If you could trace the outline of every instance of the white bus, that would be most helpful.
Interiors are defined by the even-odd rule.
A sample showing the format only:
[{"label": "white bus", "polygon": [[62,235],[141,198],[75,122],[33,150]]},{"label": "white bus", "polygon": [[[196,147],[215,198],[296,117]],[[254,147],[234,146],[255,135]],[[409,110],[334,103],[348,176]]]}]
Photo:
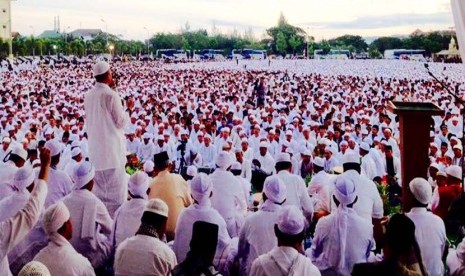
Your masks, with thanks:
[{"label": "white bus", "polygon": [[328,54],[324,54],[323,50],[319,49],[314,51],[314,59],[334,59],[345,60],[350,58],[350,54],[351,55],[349,50],[330,50]]},{"label": "white bus", "polygon": [[238,50],[240,49],[234,49],[231,54],[231,58],[234,59],[244,59],[257,60],[261,60],[266,59],[267,55],[266,50],[246,49]]},{"label": "white bus", "polygon": [[188,57],[185,51],[181,49],[160,49],[156,51],[156,58],[158,59],[177,60],[186,60],[189,58]]},{"label": "white bus", "polygon": [[384,58],[387,59],[409,60],[412,60],[425,61],[425,56],[424,58],[425,50],[417,50],[397,49],[391,49],[389,50],[385,50],[384,54]]},{"label": "white bus", "polygon": [[225,60],[224,53],[224,51],[222,50],[210,49],[205,49],[198,51],[194,51],[194,53],[193,58],[197,60],[218,60],[220,61]]}]

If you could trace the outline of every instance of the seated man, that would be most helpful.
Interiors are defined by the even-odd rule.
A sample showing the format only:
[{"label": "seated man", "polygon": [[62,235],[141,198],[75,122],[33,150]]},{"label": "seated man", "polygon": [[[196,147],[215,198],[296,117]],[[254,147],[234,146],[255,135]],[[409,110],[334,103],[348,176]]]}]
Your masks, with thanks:
[{"label": "seated man", "polygon": [[212,185],[212,181],[209,176],[203,173],[199,173],[191,182],[191,195],[194,200],[194,204],[183,210],[179,217],[176,229],[176,239],[174,240],[173,249],[176,254],[178,262],[183,262],[185,259],[189,250],[189,244],[193,225],[198,221],[202,221],[214,224],[218,226],[218,238],[215,258],[213,264],[223,272],[228,270],[237,252],[237,238],[232,240],[227,231],[226,222],[216,209],[211,207]]},{"label": "seated man", "polygon": [[172,272],[172,276],[202,275],[210,275],[208,276],[220,275],[213,266],[213,262],[217,246],[218,238],[218,225],[202,221],[198,221],[194,223],[192,231],[192,238],[190,242],[190,249],[185,260],[176,266]]},{"label": "seated man", "polygon": [[73,237],[73,227],[70,218],[70,214],[68,208],[60,201],[47,209],[44,215],[44,229],[49,237],[49,242],[47,246],[38,253],[34,260],[43,263],[48,269],[51,275],[95,275],[94,270],[89,262],[85,257],[78,253],[68,241]]},{"label": "seated man", "polygon": [[301,276],[316,276],[320,275],[319,270],[312,264],[311,260],[302,255],[302,244],[304,236],[305,219],[300,209],[295,206],[291,205],[282,207],[278,217],[277,225],[275,223],[275,234],[278,240],[278,246],[273,249],[268,253],[260,256],[253,263],[251,269],[250,276],[271,276],[278,275]]},{"label": "seated man", "polygon": [[164,236],[167,225],[168,211],[168,207],[166,203],[159,199],[150,199],[141,218],[141,224],[135,236],[131,237],[120,244],[116,251],[114,267],[115,275],[169,275],[177,263],[175,254],[165,243],[160,240]]},{"label": "seated man", "polygon": [[138,228],[140,219],[141,218],[147,203],[147,198],[149,178],[144,172],[138,171],[129,178],[129,193],[131,200],[125,202],[119,207],[115,213],[112,233],[111,238],[112,249],[115,250],[121,242],[130,237],[134,236]]},{"label": "seated man", "polygon": [[70,242],[76,250],[78,252],[88,258],[94,269],[100,269],[104,267],[110,256],[110,248],[109,237],[111,233],[112,220],[103,202],[91,192],[94,186],[94,182],[95,170],[91,162],[85,161],[75,169],[73,179],[75,184],[74,191],[63,199],[63,203],[67,206],[71,214],[71,221],[75,230],[75,235],[71,238]]}]

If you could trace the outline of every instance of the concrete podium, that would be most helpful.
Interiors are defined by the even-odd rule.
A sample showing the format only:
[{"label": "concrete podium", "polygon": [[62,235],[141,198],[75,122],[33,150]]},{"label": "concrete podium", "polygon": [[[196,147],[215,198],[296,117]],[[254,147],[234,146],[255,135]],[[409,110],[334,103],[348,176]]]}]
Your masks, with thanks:
[{"label": "concrete podium", "polygon": [[402,185],[402,208],[404,212],[410,211],[412,204],[412,196],[409,191],[409,182],[416,177],[422,177],[426,179],[429,165],[429,156],[428,158],[430,139],[430,132],[431,116],[442,116],[445,113],[438,106],[432,103],[408,102],[389,102],[388,109],[399,117],[400,142]]}]

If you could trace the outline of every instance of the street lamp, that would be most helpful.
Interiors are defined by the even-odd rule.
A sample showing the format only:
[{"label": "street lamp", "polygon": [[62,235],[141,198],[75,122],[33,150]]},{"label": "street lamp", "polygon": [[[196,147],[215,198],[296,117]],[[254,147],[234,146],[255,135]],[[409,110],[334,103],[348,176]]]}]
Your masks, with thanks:
[{"label": "street lamp", "polygon": [[114,49],[114,45],[110,44],[108,47],[110,52],[110,54],[111,56]]},{"label": "street lamp", "polygon": [[147,32],[147,56],[149,53],[149,48],[150,36],[149,31],[146,26],[145,28],[144,26],[144,28]]},{"label": "street lamp", "polygon": [[58,54],[57,49],[57,45],[54,45],[52,46],[54,50],[57,57],[57,61],[58,59]]}]

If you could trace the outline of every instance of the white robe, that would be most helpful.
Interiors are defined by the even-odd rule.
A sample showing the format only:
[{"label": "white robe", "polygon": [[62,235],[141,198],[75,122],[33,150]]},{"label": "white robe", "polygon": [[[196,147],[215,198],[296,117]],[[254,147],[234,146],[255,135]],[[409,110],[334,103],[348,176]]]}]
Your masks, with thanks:
[{"label": "white robe", "polygon": [[111,233],[112,220],[104,204],[93,194],[89,191],[84,189],[74,191],[68,196],[63,199],[63,203],[68,207],[73,227],[73,236],[70,242],[76,250],[78,252],[88,258],[94,268],[98,268],[106,262],[110,255],[110,250],[109,237]]},{"label": "white robe", "polygon": [[301,209],[304,215],[309,222],[311,220],[314,211],[312,199],[308,195],[307,189],[303,180],[299,175],[292,174],[285,170],[280,171],[277,175],[286,185],[287,193],[286,200],[283,205],[292,205],[296,206]]},{"label": "white robe", "polygon": [[112,249],[115,250],[119,245],[122,242],[128,238],[134,236],[140,226],[141,220],[142,215],[146,207],[147,201],[148,200],[140,198],[136,198],[125,202],[123,204],[115,213],[113,225],[112,230],[111,239]]},{"label": "white robe", "polygon": [[50,169],[48,182],[49,184],[49,192],[45,204],[45,209],[57,202],[63,198],[67,195],[70,194],[74,186],[74,184],[66,173],[60,170]]},{"label": "white robe", "polygon": [[29,199],[23,209],[14,216],[6,221],[0,223],[0,257],[1,261],[0,266],[0,275],[11,275],[9,268],[7,256],[8,252],[25,237],[37,222],[42,211],[48,189],[45,181],[39,180]]}]

